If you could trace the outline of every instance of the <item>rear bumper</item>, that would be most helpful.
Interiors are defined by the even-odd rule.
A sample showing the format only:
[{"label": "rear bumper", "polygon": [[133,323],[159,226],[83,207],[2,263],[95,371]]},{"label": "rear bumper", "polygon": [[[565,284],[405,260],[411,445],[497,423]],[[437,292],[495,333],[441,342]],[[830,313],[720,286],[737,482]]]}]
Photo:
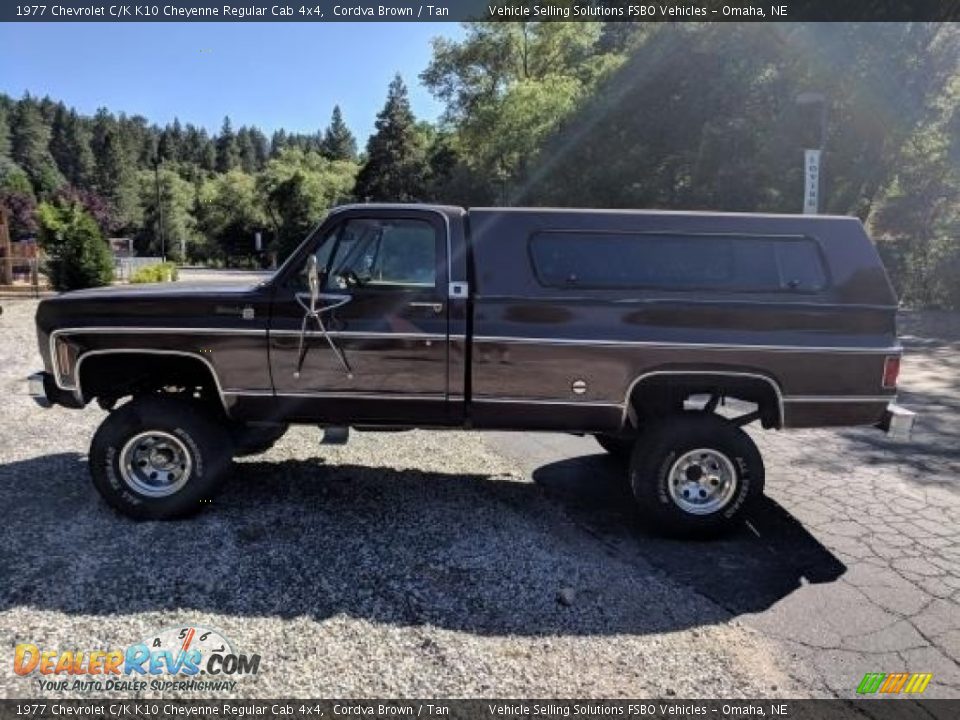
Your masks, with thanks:
[{"label": "rear bumper", "polygon": [[916,413],[894,403],[890,403],[884,413],[878,427],[886,432],[890,438],[898,440],[908,440],[911,438],[916,418]]}]

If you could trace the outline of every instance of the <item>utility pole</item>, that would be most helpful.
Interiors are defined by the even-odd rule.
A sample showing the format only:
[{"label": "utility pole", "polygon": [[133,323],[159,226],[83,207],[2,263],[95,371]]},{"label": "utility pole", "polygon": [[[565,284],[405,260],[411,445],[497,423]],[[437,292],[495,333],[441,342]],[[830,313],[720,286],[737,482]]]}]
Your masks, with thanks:
[{"label": "utility pole", "polygon": [[161,261],[166,262],[165,251],[165,242],[163,222],[163,216],[159,170],[161,161],[158,153],[154,158],[157,211],[157,232],[160,239],[161,247]]}]

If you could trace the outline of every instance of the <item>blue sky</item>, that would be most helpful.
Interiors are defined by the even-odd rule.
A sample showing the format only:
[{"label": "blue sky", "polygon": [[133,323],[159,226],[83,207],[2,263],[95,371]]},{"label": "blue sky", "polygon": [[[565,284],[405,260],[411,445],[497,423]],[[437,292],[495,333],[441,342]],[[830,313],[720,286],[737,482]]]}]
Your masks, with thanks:
[{"label": "blue sky", "polygon": [[442,23],[20,23],[0,25],[0,91],[17,98],[27,91],[37,96],[49,95],[89,115],[102,106],[162,124],[177,118],[215,131],[226,114],[235,126],[256,124],[268,134],[278,127],[307,133],[327,125],[334,104],[340,104],[347,122],[362,144],[373,129],[376,112],[382,107],[390,78],[399,70],[410,88],[412,106],[418,118],[434,120],[443,109],[419,83],[418,76],[430,60],[432,36],[460,36],[458,25]]}]

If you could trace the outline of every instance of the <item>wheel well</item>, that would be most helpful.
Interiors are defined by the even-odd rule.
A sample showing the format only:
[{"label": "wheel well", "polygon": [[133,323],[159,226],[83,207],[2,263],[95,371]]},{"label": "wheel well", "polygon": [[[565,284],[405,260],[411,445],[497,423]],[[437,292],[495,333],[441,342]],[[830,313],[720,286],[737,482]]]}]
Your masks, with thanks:
[{"label": "wheel well", "polygon": [[782,424],[782,404],[779,386],[774,379],[758,373],[711,371],[658,371],[640,377],[631,388],[628,400],[629,415],[628,422],[636,424],[646,418],[660,417],[683,410],[685,402],[696,396],[710,396],[707,406],[732,399],[756,405],[756,417],[764,428],[779,428]]},{"label": "wheel well", "polygon": [[144,352],[131,351],[88,354],[81,356],[78,362],[78,382],[85,403],[96,398],[104,408],[111,408],[119,398],[162,392],[177,392],[186,393],[209,401],[217,407],[223,409],[222,398],[212,368],[199,357],[178,353]]}]

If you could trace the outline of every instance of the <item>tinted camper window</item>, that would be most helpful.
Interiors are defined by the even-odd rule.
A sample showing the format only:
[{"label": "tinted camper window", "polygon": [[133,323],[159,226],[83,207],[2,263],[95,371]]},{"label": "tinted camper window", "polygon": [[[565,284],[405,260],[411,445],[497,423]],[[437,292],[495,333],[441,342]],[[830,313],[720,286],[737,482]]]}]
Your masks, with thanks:
[{"label": "tinted camper window", "polygon": [[719,235],[687,235],[631,233],[542,232],[531,237],[530,249],[536,275],[542,284],[555,287],[618,288],[709,289],[752,292],[773,291],[816,291],[825,288],[826,276],[816,244],[811,240],[800,237],[766,237]]}]

